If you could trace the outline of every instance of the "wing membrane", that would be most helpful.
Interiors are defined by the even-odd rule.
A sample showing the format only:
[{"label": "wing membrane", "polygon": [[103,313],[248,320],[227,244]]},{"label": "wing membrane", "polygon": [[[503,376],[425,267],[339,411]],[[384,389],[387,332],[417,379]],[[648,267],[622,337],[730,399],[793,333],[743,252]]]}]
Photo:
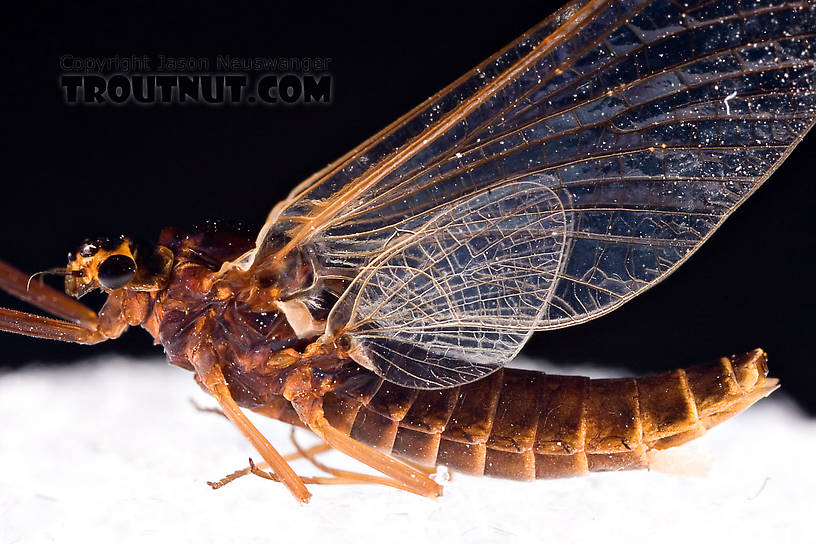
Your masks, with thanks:
[{"label": "wing membrane", "polygon": [[412,232],[407,232],[360,273],[335,306],[330,317],[327,332],[333,336],[346,335],[354,338],[361,362],[389,380],[416,388],[443,387],[477,379],[489,373],[514,356],[536,325],[545,309],[564,254],[565,235],[569,230],[560,200],[549,188],[533,181],[511,183],[484,191],[447,208]]},{"label": "wing membrane", "polygon": [[[580,323],[611,310],[661,280],[692,253],[742,201],[766,179],[813,125],[816,106],[816,7],[808,0],[724,0],[689,2],[624,0],[572,3],[477,69],[296,191],[273,211],[253,256],[257,266],[278,252],[280,237],[314,246],[319,266],[348,269],[350,278],[359,275],[336,319],[334,330],[383,348],[366,356],[394,362],[400,347],[383,338],[409,321],[388,304],[371,305],[376,295],[409,302],[426,310],[410,322],[412,368],[441,366],[427,386],[466,382],[511,358],[531,331]],[[477,196],[518,182],[537,194],[554,194],[563,212],[563,230],[553,229],[552,236],[561,239],[559,265],[532,284],[547,292],[535,321],[520,313],[506,321],[501,304],[488,316],[482,307],[470,314],[455,300],[447,312],[457,312],[455,321],[442,320],[436,306],[424,307],[411,280],[399,291],[394,265],[409,254],[394,248],[409,237],[440,229],[423,229],[453,212],[464,214]],[[492,347],[474,351],[469,339],[498,323],[513,329]],[[416,262],[408,264],[432,278],[445,268],[421,266]],[[432,241],[414,237],[411,248],[427,248]],[[461,216],[448,222],[456,226],[477,219]],[[400,383],[412,384],[413,377],[388,377]],[[384,363],[371,363],[383,373]]]}]

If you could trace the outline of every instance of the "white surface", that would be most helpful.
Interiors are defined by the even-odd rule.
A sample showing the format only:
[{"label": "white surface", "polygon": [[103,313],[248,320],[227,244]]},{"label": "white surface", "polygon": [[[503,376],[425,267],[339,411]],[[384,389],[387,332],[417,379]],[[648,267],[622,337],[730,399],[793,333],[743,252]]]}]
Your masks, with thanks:
[{"label": "white surface", "polygon": [[[223,417],[194,411],[190,398],[210,407],[214,402],[199,390],[189,373],[155,360],[138,361],[116,358],[60,368],[31,368],[0,376],[0,543],[26,542],[304,542],[417,543],[517,541],[580,542],[650,542],[798,542],[813,541],[816,422],[805,417],[781,391],[683,449],[700,459],[712,461],[706,478],[669,476],[647,471],[597,474],[575,479],[521,483],[457,475],[446,486],[444,498],[435,501],[377,486],[309,486],[314,495],[309,505],[300,507],[280,484],[248,476],[214,492],[205,484],[245,465],[247,457],[259,458]],[[291,452],[287,425],[255,418],[272,443],[283,453]],[[347,468],[355,466],[333,452],[322,457],[330,465]],[[303,475],[316,474],[314,467],[299,461],[294,468]]]}]

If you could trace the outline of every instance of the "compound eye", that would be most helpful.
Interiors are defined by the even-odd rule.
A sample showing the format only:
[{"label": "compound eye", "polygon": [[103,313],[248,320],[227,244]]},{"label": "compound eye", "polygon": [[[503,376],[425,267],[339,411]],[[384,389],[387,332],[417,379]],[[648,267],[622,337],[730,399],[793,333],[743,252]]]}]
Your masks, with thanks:
[{"label": "compound eye", "polygon": [[79,255],[83,257],[91,257],[98,252],[98,247],[95,243],[90,241],[86,241],[80,247],[78,251]]},{"label": "compound eye", "polygon": [[100,264],[97,269],[97,278],[102,287],[109,289],[117,289],[126,285],[134,276],[136,272],[136,265],[133,259],[124,255],[117,254],[109,257]]}]

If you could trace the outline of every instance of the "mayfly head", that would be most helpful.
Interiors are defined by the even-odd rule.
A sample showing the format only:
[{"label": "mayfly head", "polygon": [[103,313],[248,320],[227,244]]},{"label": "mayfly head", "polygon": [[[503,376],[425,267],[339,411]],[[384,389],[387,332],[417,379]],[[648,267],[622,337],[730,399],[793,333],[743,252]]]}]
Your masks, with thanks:
[{"label": "mayfly head", "polygon": [[173,253],[166,247],[159,245],[152,246],[133,243],[130,239],[124,236],[113,238],[86,239],[75,252],[68,255],[68,264],[65,270],[65,292],[77,299],[96,288],[109,292],[121,288],[138,291],[157,291],[163,289],[170,275],[174,258]]}]

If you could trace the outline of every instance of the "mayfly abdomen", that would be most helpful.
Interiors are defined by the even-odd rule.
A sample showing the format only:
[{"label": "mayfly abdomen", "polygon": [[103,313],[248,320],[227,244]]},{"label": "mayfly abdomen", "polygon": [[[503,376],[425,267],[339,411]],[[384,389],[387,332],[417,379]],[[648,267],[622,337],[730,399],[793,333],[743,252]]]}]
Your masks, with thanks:
[{"label": "mayfly abdomen", "polygon": [[553,375],[518,369],[502,369],[479,381],[453,389],[414,391],[375,379],[351,393],[328,394],[324,401],[325,416],[340,430],[387,453],[429,466],[442,465],[463,473],[524,480],[577,476],[590,472],[647,468],[647,451],[677,446],[704,433],[709,428],[741,411],[776,388],[776,379],[767,379],[766,355],[760,350],[685,369],[641,378],[605,379]]}]

